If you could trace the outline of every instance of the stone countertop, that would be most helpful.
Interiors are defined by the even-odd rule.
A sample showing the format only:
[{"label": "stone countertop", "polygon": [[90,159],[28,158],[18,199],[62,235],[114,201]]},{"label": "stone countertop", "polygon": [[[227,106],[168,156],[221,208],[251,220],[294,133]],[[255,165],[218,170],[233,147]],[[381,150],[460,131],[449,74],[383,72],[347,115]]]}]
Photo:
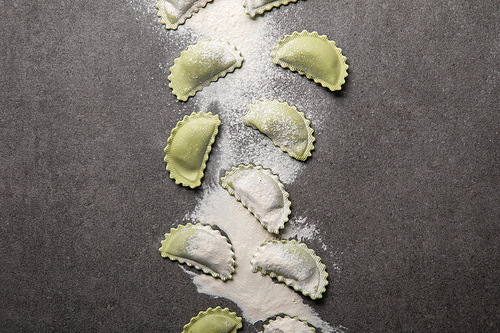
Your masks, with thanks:
[{"label": "stone countertop", "polygon": [[[292,198],[292,219],[305,218],[314,225],[319,236],[308,241],[328,267],[331,282],[322,301],[305,300],[323,319],[354,332],[492,332],[498,329],[498,275],[499,189],[498,24],[499,1],[425,1],[391,0],[357,1],[302,0],[266,13],[256,19],[277,22],[270,34],[279,38],[294,31],[317,31],[336,41],[348,60],[349,76],[341,92],[333,93],[299,75],[277,67],[287,79],[277,93],[302,106],[308,97],[315,109],[310,112],[316,139],[314,155],[301,168],[296,179],[283,180]],[[185,103],[177,101],[168,86],[168,68],[193,39],[188,22],[176,31],[167,31],[159,23],[153,1],[0,1],[0,195],[0,295],[0,332],[113,332],[117,331],[180,332],[189,319],[209,307],[223,306],[242,314],[232,301],[200,294],[180,265],[161,258],[158,249],[165,233],[182,222],[203,196],[206,186],[193,190],[176,185],[167,175],[162,153],[171,129],[185,115],[198,110],[196,96]],[[215,185],[219,176],[208,161],[205,183]],[[245,325],[241,332],[258,332],[263,324]],[[216,141],[214,155],[224,153]],[[210,111],[216,112],[222,105],[212,105]]]}]

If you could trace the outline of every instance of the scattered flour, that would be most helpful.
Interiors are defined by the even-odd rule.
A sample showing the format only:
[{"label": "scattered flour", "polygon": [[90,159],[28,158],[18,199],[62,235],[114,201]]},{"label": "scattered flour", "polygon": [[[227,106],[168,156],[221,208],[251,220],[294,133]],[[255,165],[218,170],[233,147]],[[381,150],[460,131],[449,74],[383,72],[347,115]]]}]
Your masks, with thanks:
[{"label": "scattered flour", "polygon": [[[196,226],[191,227],[200,231],[188,237],[185,250],[184,250],[188,257],[184,258],[185,262],[190,262],[195,265],[204,266],[203,269],[207,269],[213,274],[220,274],[223,280],[230,278],[234,270],[233,266],[234,262],[231,249],[231,245],[227,243],[226,239],[221,236],[218,232],[208,228],[205,226],[202,227]],[[208,265],[203,263],[211,263]],[[188,232],[192,230],[191,228]]]},{"label": "scattered flour", "polygon": [[217,0],[212,3],[188,20],[184,26],[178,29],[190,29],[190,35],[194,36],[201,40],[209,38],[225,40],[235,46],[242,54],[245,59],[242,67],[213,83],[198,93],[193,100],[201,110],[208,111],[219,114],[224,128],[219,134],[217,138],[220,154],[214,151],[211,156],[212,167],[216,168],[216,174],[229,170],[233,166],[240,164],[248,164],[261,165],[272,170],[277,174],[284,183],[291,182],[299,175],[303,166],[302,162],[291,159],[270,141],[267,137],[243,124],[242,118],[248,111],[248,106],[258,100],[266,98],[271,99],[284,99],[280,91],[275,89],[280,86],[281,78],[281,71],[272,61],[270,54],[275,38],[268,32],[272,30],[271,22],[264,15],[253,19],[244,13],[243,0]]},{"label": "scattered flour", "polygon": [[288,199],[288,194],[275,175],[268,170],[249,166],[244,166],[233,170],[222,179],[222,187],[228,190],[239,201],[251,211],[260,222],[270,233],[278,233],[283,227],[289,216],[291,203]]},{"label": "scattered flour", "polygon": [[[289,239],[296,238],[300,242],[307,240],[312,239],[319,234],[319,230],[317,228],[314,224],[306,223],[308,217],[298,217],[288,222],[288,228],[284,229],[285,230],[281,233],[283,239]],[[326,246],[325,244],[322,245]]]},{"label": "scattered flour", "polygon": [[217,226],[226,233],[233,247],[236,259],[236,270],[232,279],[225,282],[208,275],[193,273],[189,272],[199,292],[211,295],[228,298],[236,303],[241,308],[244,318],[252,324],[280,314],[285,314],[293,317],[297,317],[319,328],[324,332],[337,332],[339,331],[320,318],[318,314],[309,306],[303,303],[302,296],[291,288],[282,283],[276,283],[270,277],[253,272],[250,262],[253,254],[261,243],[275,239],[250,213],[225,190],[219,186],[204,191],[204,196],[194,211],[185,217],[190,220],[197,220],[202,223]]},{"label": "scattered flour", "polygon": [[[272,242],[261,246],[256,250],[250,263],[255,271],[262,270],[263,273],[274,273],[280,276],[285,284],[294,288],[295,290],[300,289],[301,293],[315,299],[320,297],[325,290],[327,283],[326,276],[322,274],[324,266],[316,258],[312,258],[311,253],[305,254],[305,249],[299,250],[300,243],[297,245],[291,245],[297,242],[290,243]],[[296,250],[291,250],[293,246]]]},{"label": "scattered flour", "polygon": [[270,323],[266,328],[266,333],[280,333],[284,332],[303,333],[311,333],[315,332],[312,329],[302,322],[292,318],[281,318],[277,320]]},{"label": "scattered flour", "polygon": [[[218,178],[233,167],[242,164],[260,165],[278,175],[285,186],[295,181],[305,167],[305,163],[291,158],[261,133],[243,124],[242,118],[248,111],[248,105],[263,99],[286,101],[306,114],[313,128],[321,128],[326,115],[318,113],[319,106],[328,105],[332,102],[296,95],[285,83],[290,74],[273,63],[270,54],[276,42],[277,24],[272,21],[272,14],[251,18],[244,13],[243,0],[215,0],[195,14],[176,30],[166,33],[173,38],[194,44],[203,39],[221,39],[235,45],[245,59],[242,67],[206,87],[189,100],[186,105],[193,102],[199,110],[218,114],[222,122],[216,141],[216,148],[211,151],[209,167],[204,171]],[[218,227],[226,233],[233,247],[236,259],[236,270],[232,279],[224,282],[209,275],[185,271],[191,276],[199,292],[232,300],[240,307],[244,318],[252,324],[281,314],[297,317],[321,329],[323,333],[343,331],[326,322],[309,306],[303,302],[301,295],[283,283],[277,283],[271,278],[252,271],[250,260],[257,247],[266,241],[276,239],[248,211],[218,184],[202,183],[203,195],[194,211],[188,213],[185,218],[193,223],[197,221]],[[282,234],[283,239],[295,238],[299,241],[313,239],[321,241],[320,232],[306,217],[300,217],[288,222]],[[145,17],[152,17],[155,32],[165,27],[160,24],[154,0],[128,1]],[[159,67],[168,74],[168,69],[172,64],[159,63]]]}]

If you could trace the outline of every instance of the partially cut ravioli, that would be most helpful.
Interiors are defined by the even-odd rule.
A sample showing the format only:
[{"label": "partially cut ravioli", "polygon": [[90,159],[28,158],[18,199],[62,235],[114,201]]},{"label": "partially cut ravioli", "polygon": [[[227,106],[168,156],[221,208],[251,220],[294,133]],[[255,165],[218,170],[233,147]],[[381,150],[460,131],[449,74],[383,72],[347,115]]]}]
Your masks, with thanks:
[{"label": "partially cut ravioli", "polygon": [[293,318],[286,316],[282,318],[278,316],[275,320],[271,320],[268,325],[264,325],[264,333],[284,333],[282,332],[291,333],[314,333],[316,330],[312,327],[308,326],[306,322],[299,320],[297,317]]},{"label": "partially cut ravioli", "polygon": [[316,255],[314,251],[305,245],[294,240],[288,241],[287,240],[268,242],[258,248],[251,261],[251,264],[254,271],[259,271],[263,274],[267,274],[275,278],[305,295],[315,299],[321,298],[323,293],[326,289],[328,283],[327,278],[326,266],[322,263],[320,257]]},{"label": "partially cut ravioli", "polygon": [[271,101],[266,99],[262,101],[258,101],[254,104],[250,105],[248,114],[243,117],[244,124],[260,131],[270,138],[274,144],[286,152],[292,157],[299,160],[304,161],[311,155],[311,152],[314,148],[313,143],[315,139],[313,136],[313,130],[310,126],[310,121],[305,118],[304,113],[298,112],[296,107],[292,106],[285,102],[281,104],[278,100]]},{"label": "partially cut ravioli", "polygon": [[195,225],[189,223],[185,225],[180,225],[176,228],[172,228],[169,233],[165,234],[165,239],[161,243],[162,245],[159,250],[162,256],[173,261],[177,260],[181,263],[185,263],[215,277],[221,278],[224,281],[231,278],[234,271],[234,252],[226,237],[222,236],[219,231],[213,229],[207,225],[203,225],[199,223]]},{"label": "partially cut ravioli", "polygon": [[346,63],[346,57],[342,55],[342,50],[336,46],[334,41],[329,41],[326,35],[321,36],[316,32],[310,33],[304,30],[301,33],[295,32],[291,35],[288,35],[275,46],[271,55],[274,63],[303,75],[312,80],[333,91],[340,90],[345,81],[347,74],[348,65]]},{"label": "partially cut ravioli", "polygon": [[246,14],[250,15],[252,17],[259,14],[263,14],[266,11],[270,10],[274,7],[278,7],[282,5],[285,5],[291,2],[296,2],[299,0],[245,0],[244,5]]},{"label": "partially cut ravioli", "polygon": [[218,132],[218,127],[221,123],[219,119],[218,115],[207,114],[202,111],[198,113],[193,113],[189,116],[185,116],[172,131],[164,150],[165,154],[164,160],[167,164],[166,168],[170,173],[170,177],[175,180],[177,184],[194,188],[201,185],[201,182],[212,145]]},{"label": "partially cut ravioli", "polygon": [[214,309],[210,308],[205,311],[200,312],[197,316],[192,318],[189,323],[184,326],[182,333],[236,333],[242,326],[242,320],[234,312],[230,312],[228,308],[223,309],[219,307]]},{"label": "partially cut ravioli", "polygon": [[207,3],[214,0],[158,0],[156,4],[156,8],[158,9],[158,16],[161,17],[161,23],[165,25],[166,29],[176,29],[195,13],[199,11],[201,8],[205,7]]},{"label": "partially cut ravioli", "polygon": [[213,81],[217,81],[220,77],[224,77],[228,73],[242,66],[243,58],[240,53],[235,47],[225,41],[208,39],[208,40],[201,41],[194,45],[189,46],[187,50],[181,52],[180,57],[174,60],[174,64],[170,69],[171,73],[168,78],[170,81],[169,87],[172,88],[173,93],[179,100],[184,101],[195,94]]},{"label": "partially cut ravioli", "polygon": [[288,198],[289,194],[285,191],[284,186],[279,180],[278,176],[272,174],[270,170],[264,169],[260,166],[244,165],[238,167],[234,167],[221,178],[223,188],[224,188],[247,208],[268,231],[272,233],[279,233],[280,229],[284,228],[284,224],[288,221],[288,217],[291,212],[290,209],[291,202]]}]

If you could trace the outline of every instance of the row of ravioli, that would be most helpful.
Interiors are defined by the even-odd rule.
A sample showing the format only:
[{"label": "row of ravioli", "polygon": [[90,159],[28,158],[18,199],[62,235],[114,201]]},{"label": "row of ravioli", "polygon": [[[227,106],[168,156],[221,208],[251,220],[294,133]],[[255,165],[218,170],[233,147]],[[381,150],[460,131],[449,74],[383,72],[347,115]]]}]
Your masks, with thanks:
[{"label": "row of ravioli", "polygon": [[[328,284],[326,268],[314,251],[301,242],[283,240],[267,242],[257,248],[250,262],[254,271],[275,278],[305,295],[314,299],[321,298]],[[235,199],[243,204],[269,232],[277,234],[285,225],[291,212],[289,196],[278,176],[260,166],[242,165],[230,169],[221,180],[221,184]],[[231,279],[235,268],[235,255],[228,239],[207,225],[189,223],[172,229],[161,243],[160,253],[165,258],[192,266],[224,281]],[[200,112],[185,117],[172,131],[165,149],[165,159],[172,178],[178,181],[195,180],[200,181],[220,124],[219,116]],[[260,130],[271,138],[273,142],[292,157],[303,160],[310,156],[314,140],[310,123],[295,107],[277,101],[263,100],[249,106],[249,113],[243,117],[243,123]],[[270,323],[270,327],[295,323],[310,332],[315,332],[306,323],[294,318],[280,318]],[[191,321],[189,325],[206,325],[203,312],[203,319]],[[279,137],[284,133],[290,133],[284,137]],[[264,332],[275,332],[270,329]]]},{"label": "row of ravioli", "polygon": [[[265,243],[257,248],[250,262],[254,273],[259,271],[264,275],[268,275],[314,299],[320,298],[328,285],[326,268],[314,251],[305,245],[294,240],[275,240]],[[271,233],[278,234],[288,220],[291,204],[288,193],[276,174],[260,166],[240,165],[227,172],[221,179],[222,187],[253,214],[258,221]],[[235,261],[234,253],[228,239],[209,226],[199,223],[195,225],[189,223],[171,229],[170,233],[165,234],[160,251],[162,256],[194,267],[223,280],[231,279],[234,271]]]},{"label": "row of ravioli", "polygon": [[[328,284],[326,268],[314,251],[302,243],[292,240],[273,240],[264,243],[257,247],[250,261],[252,272],[270,276],[314,300],[322,297]],[[236,258],[230,240],[219,231],[208,225],[187,223],[173,228],[166,234],[159,250],[162,257],[191,266],[224,281],[231,279],[235,270]],[[238,201],[271,233],[278,233],[288,220],[291,203],[288,198],[289,196],[279,178],[269,170],[259,166],[241,165],[230,170],[221,179],[221,185]],[[211,331],[233,333],[242,327],[241,319],[227,309],[218,308],[199,313],[185,326],[183,332],[204,332],[209,326]],[[264,333],[291,332],[314,333],[315,329],[297,317],[291,318],[287,316],[283,318],[278,317],[264,326]]]},{"label": "row of ravioli", "polygon": [[[171,132],[164,150],[165,154],[164,160],[167,164],[166,168],[176,183],[193,188],[200,186],[212,146],[218,133],[218,128],[221,123],[219,116],[201,111],[184,117]],[[244,124],[258,130],[267,136],[278,147],[292,157],[298,160],[304,161],[310,156],[313,149],[315,140],[309,120],[305,118],[304,113],[298,111],[296,107],[292,106],[285,102],[262,100],[249,106],[249,111],[242,119]]]},{"label": "row of ravioli", "polygon": [[[255,251],[250,262],[253,271],[275,278],[312,299],[321,298],[328,284],[326,268],[314,251],[305,245],[294,240],[275,240],[260,245]],[[167,169],[176,183],[194,188],[201,185],[206,164],[221,123],[219,116],[201,111],[184,117],[172,131],[164,150]],[[279,234],[288,220],[291,205],[286,191],[278,176],[260,166],[242,165],[231,168],[221,180],[223,186],[235,199],[243,204],[270,233]],[[166,235],[160,250],[162,256],[194,267],[224,281],[231,279],[235,268],[235,257],[230,241],[208,225],[188,223],[171,229]],[[244,124],[262,132],[279,148],[293,158],[304,162],[311,154],[315,140],[309,120],[296,107],[280,101],[265,99],[249,105],[249,111],[242,119]],[[224,42],[208,40],[189,47],[175,62],[169,77],[174,94],[181,100],[186,100],[211,82],[241,66],[243,59],[237,59],[237,49]],[[327,41],[326,37],[304,31],[286,37],[279,45],[285,44],[291,39],[298,43],[300,51],[290,43],[291,49],[275,47],[272,58],[283,67],[292,69],[323,85],[322,78],[336,83],[338,87],[325,85],[331,90],[339,89],[347,74],[345,60],[333,42]],[[307,40],[319,41],[335,53],[337,64],[345,64],[337,71],[331,71],[335,66],[324,66],[323,73],[305,64],[317,46]],[[302,65],[305,71],[290,64],[294,61]],[[309,326],[295,318],[287,318],[305,325],[309,333]],[[273,58],[278,49],[282,51],[280,58]],[[304,41],[309,52],[304,52]],[[278,319],[274,325],[279,325],[282,321]]]},{"label": "row of ravioli", "polygon": [[[294,240],[273,240],[260,245],[255,251],[250,262],[253,271],[269,276],[313,299],[321,298],[328,284],[326,268],[314,251],[305,245]],[[219,116],[201,111],[184,117],[171,132],[164,150],[167,169],[176,183],[193,188],[200,186],[211,150],[221,124]],[[221,180],[221,184],[237,201],[241,202],[270,233],[279,234],[284,227],[291,212],[289,196],[278,176],[260,166],[242,165],[230,169]],[[171,229],[159,249],[162,257],[192,266],[224,281],[231,279],[235,269],[236,259],[230,241],[208,225],[187,223]],[[311,154],[315,140],[310,123],[303,112],[285,102],[266,99],[248,105],[249,111],[242,119],[243,123],[265,134],[276,146],[293,158],[304,162]],[[185,100],[210,83],[236,68],[235,63],[241,65],[242,60],[222,66],[218,58],[228,59],[227,54],[203,46],[204,51],[194,52],[203,45],[225,46],[229,43],[207,40],[190,47],[176,60],[169,77],[174,94],[179,98],[179,87],[184,87]],[[338,89],[347,74],[345,60],[338,51],[338,59],[342,60],[344,76],[339,71],[321,76],[333,81],[341,79]],[[304,32],[286,37],[280,44],[284,44],[295,35],[318,40],[319,34]],[[288,65],[289,68],[318,82],[319,74],[312,76],[307,72]],[[215,70],[206,75],[200,75],[200,70],[207,67],[207,60]],[[297,318],[284,318],[305,326],[306,332],[315,331]],[[304,59],[310,57],[297,51],[291,58],[283,55],[282,59],[299,59],[298,54]],[[334,43],[327,41],[329,49],[335,48]],[[280,326],[281,318],[272,324]],[[193,78],[202,83],[193,83]]]},{"label": "row of ravioli", "polygon": [[[324,35],[320,36],[317,32],[309,32],[304,30],[300,33],[295,32],[291,35],[287,35],[274,46],[270,56],[274,63],[292,71],[297,72],[333,91],[340,90],[347,76],[347,70],[346,57],[342,55],[342,50],[336,47],[335,41],[331,41]],[[200,41],[194,45],[190,45],[186,50],[182,51],[180,56],[174,60],[174,65],[170,67],[169,86],[176,97],[182,101],[186,101],[211,83],[241,67],[244,59],[236,47],[225,41],[208,39]]]},{"label": "row of ravioli", "polygon": [[[306,296],[315,299],[321,298],[328,284],[326,268],[314,251],[305,245],[294,240],[272,240],[257,246],[250,261],[253,272],[274,278]],[[340,90],[345,81],[348,67],[340,49],[324,35],[303,30],[286,36],[273,47],[271,58],[275,64],[303,75],[331,91]],[[221,180],[221,186],[254,215],[257,221],[271,233],[278,234],[285,226],[291,212],[289,196],[278,176],[260,166],[242,165],[230,169]],[[191,266],[224,281],[232,279],[237,260],[229,239],[208,225],[187,223],[173,228],[166,234],[159,250],[162,257]],[[193,113],[183,118],[172,131],[164,150],[167,169],[176,183],[193,188],[201,185],[207,161],[221,123],[217,114]],[[205,87],[241,67],[244,59],[236,47],[225,41],[208,39],[190,46],[175,60],[168,77],[173,94],[181,101],[186,101]],[[258,130],[271,139],[272,143],[293,158],[303,161],[310,157],[314,142],[313,131],[303,112],[285,102],[265,99],[249,105],[249,113],[242,118],[244,124]],[[227,309],[217,307],[200,313],[185,326],[183,332],[206,332],[207,327],[218,332],[233,333],[242,327],[241,319]],[[158,0],[156,6],[162,23],[169,29],[175,29],[187,19],[212,0]],[[304,333],[316,332],[306,322],[286,316],[277,317],[264,326],[264,333],[273,333],[290,331]],[[247,14],[252,17],[265,11],[298,0],[245,0],[244,5]]]},{"label": "row of ravioli", "polygon": [[[321,298],[328,284],[326,268],[314,251],[305,245],[294,240],[274,240],[260,245],[255,251],[250,262],[253,271],[275,278],[312,299]],[[271,233],[278,234],[284,227],[291,213],[289,195],[278,176],[260,166],[242,165],[230,169],[221,180],[221,186],[253,214],[257,221]],[[191,266],[224,281],[231,279],[235,269],[236,259],[230,241],[219,232],[208,225],[187,223],[171,229],[166,235],[159,250],[162,257]],[[218,115],[207,114],[201,111],[184,117],[172,131],[164,151],[168,169],[172,178],[185,186],[199,185],[213,144],[221,122]],[[312,154],[314,139],[310,121],[294,107],[277,101],[263,100],[250,105],[248,114],[243,117],[244,124],[259,130],[270,138],[274,144],[294,158],[304,161]],[[226,318],[229,309],[219,310],[213,316],[213,309],[203,312],[184,327],[184,332],[196,332],[199,326],[201,333],[206,325],[227,325],[232,328],[223,332],[235,332],[238,328],[233,317]],[[297,318],[278,318],[266,325],[264,332],[274,333],[283,328],[293,327],[298,332],[310,333],[316,330]]]},{"label": "row of ravioli", "polygon": [[[326,290],[328,274],[325,266],[315,252],[304,244],[293,240],[273,240],[260,245],[256,250],[250,262],[254,272],[259,272],[263,275],[268,275],[274,278],[306,296],[312,299],[319,299]],[[165,234],[165,240],[161,241],[162,245],[159,250],[162,256],[171,260],[186,264],[224,281],[231,279],[235,269],[235,257],[230,241],[217,230],[213,229],[208,225],[188,223],[171,229],[169,233]]]},{"label": "row of ravioli", "polygon": [[[223,309],[219,307],[215,308],[210,308],[205,311],[201,311],[197,316],[192,318],[189,323],[184,326],[183,333],[205,333],[209,332],[226,333],[234,333],[242,327],[242,320],[234,312],[230,312],[228,308]],[[296,317],[292,318],[288,316],[283,317],[277,316],[275,319],[264,325],[264,333],[281,333],[285,332],[302,333],[314,333],[315,329],[311,327],[305,322],[300,320]]]}]

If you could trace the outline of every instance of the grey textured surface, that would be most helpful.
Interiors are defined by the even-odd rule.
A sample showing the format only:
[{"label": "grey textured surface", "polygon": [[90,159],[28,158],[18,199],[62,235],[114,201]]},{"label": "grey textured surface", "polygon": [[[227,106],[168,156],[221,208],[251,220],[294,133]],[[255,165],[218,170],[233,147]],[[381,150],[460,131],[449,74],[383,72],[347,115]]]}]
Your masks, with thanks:
[{"label": "grey textured surface", "polygon": [[[322,237],[337,256],[330,257],[313,243],[329,268],[337,264],[341,270],[331,270],[331,285],[322,301],[307,301],[324,319],[355,332],[492,332],[499,329],[498,287],[499,201],[499,112],[498,97],[499,59],[498,1],[420,1],[396,0],[355,1],[305,0],[265,13],[282,24],[275,35],[313,29],[334,39],[348,58],[349,77],[341,93],[332,93],[291,72],[289,76],[301,84],[294,93],[305,94],[309,88],[326,101],[323,112],[329,116],[316,132],[316,150],[299,177],[303,181],[287,184],[295,212],[307,212],[308,220],[317,221]],[[239,311],[232,302],[200,294],[178,265],[163,260],[157,251],[164,233],[181,222],[187,210],[195,205],[203,190],[191,190],[175,185],[164,169],[162,151],[171,129],[190,109],[194,102],[178,103],[168,87],[167,73],[157,65],[170,66],[184,47],[176,38],[176,32],[164,30],[155,15],[154,1],[34,1],[0,1],[0,266],[0,332],[62,332],[125,331],[178,332],[199,311],[220,305]],[[259,327],[246,324],[242,332],[256,332]]]}]

